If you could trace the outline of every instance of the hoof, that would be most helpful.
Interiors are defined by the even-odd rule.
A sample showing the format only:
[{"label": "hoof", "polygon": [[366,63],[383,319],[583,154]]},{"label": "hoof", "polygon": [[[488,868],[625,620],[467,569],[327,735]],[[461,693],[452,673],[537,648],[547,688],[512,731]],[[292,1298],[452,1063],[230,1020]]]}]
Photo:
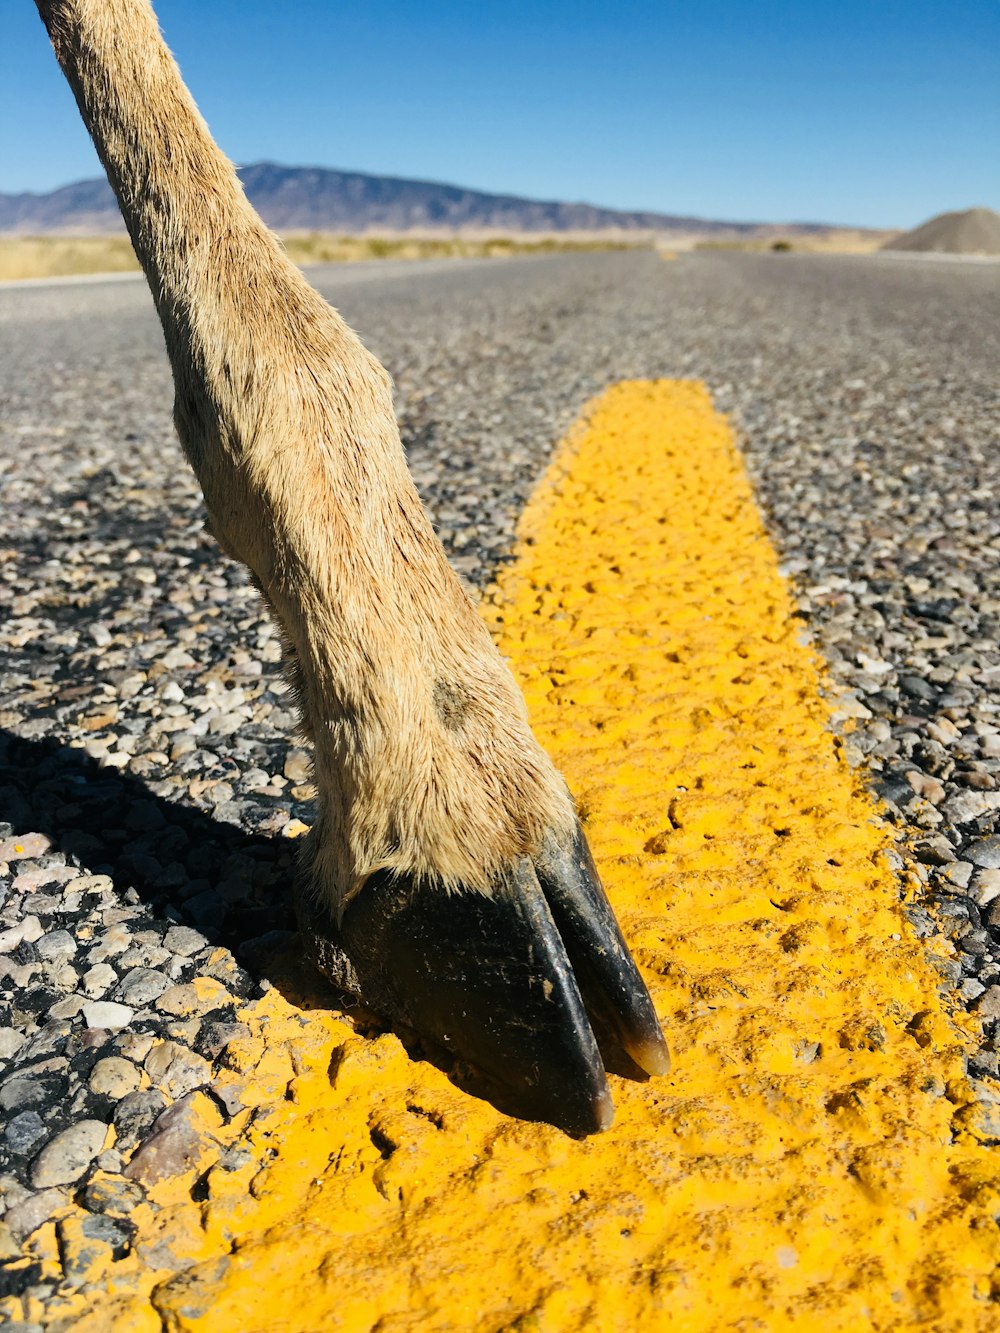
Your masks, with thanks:
[{"label": "hoof", "polygon": [[346,908],[340,929],[307,892],[298,893],[297,908],[307,951],[315,965],[340,988],[354,994],[368,1007],[452,1053],[480,1074],[505,1108],[525,1118],[546,1121],[577,1137],[601,1131],[612,1123],[613,1107],[604,1067],[637,1075],[665,1073],[670,1060],[648,992],[631,958],[599,880],[581,829],[564,844],[550,836],[534,862],[523,858],[496,877],[489,896],[476,892],[446,892],[441,886],[383,872],[373,876]]}]

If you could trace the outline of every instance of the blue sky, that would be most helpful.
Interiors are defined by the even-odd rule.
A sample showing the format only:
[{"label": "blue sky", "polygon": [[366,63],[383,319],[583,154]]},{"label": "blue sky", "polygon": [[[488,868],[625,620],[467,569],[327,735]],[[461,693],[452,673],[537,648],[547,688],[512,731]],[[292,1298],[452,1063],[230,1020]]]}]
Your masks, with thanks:
[{"label": "blue sky", "polygon": [[[738,220],[812,220],[910,227],[939,211],[981,204],[1000,210],[1000,0],[684,0],[607,0],[384,1],[346,5],[333,0],[158,0],[160,22],[196,99],[223,148],[237,161],[271,160],[446,181],[493,191]],[[0,191],[45,190],[101,171],[30,0],[10,0],[4,7],[0,71]]]}]

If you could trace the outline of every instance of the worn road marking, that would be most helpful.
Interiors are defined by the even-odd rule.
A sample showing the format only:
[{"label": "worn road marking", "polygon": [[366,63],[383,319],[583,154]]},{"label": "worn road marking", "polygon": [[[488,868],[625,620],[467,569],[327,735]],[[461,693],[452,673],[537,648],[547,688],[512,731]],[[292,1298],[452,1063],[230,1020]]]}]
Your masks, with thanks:
[{"label": "worn road marking", "polygon": [[[81,1233],[66,1327],[76,1330],[430,1330],[867,1330],[996,1328],[991,1283],[997,1259],[998,1161],[977,1139],[976,1113],[960,1062],[965,1039],[941,1009],[934,972],[900,917],[884,832],[826,730],[827,709],[728,428],[698,384],[634,383],[609,390],[565,444],[523,518],[521,550],[497,588],[496,630],[523,677],[536,728],[577,792],[595,854],[664,1021],[675,1062],[673,1075],[641,1085],[612,1080],[618,1119],[608,1134],[579,1144],[551,1129],[511,1121],[455,1089],[438,1069],[409,1061],[395,1035],[366,1041],[330,1011],[301,1012],[289,978],[242,1014],[249,1033],[229,1046],[216,1089],[246,1106],[228,1125],[201,1091],[180,1106],[169,1175],[166,1155],[131,1168],[149,1195],[130,1215],[138,1230],[131,1255],[114,1262]],[[52,1226],[35,1234],[43,1271],[56,1271]]]}]

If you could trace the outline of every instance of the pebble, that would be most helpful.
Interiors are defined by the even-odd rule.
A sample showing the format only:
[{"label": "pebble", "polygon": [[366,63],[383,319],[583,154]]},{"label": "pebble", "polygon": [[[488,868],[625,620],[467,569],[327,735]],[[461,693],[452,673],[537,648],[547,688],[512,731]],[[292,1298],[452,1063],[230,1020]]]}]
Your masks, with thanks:
[{"label": "pebble", "polygon": [[81,893],[97,895],[112,892],[114,887],[114,880],[109,875],[82,875],[74,881],[74,888]]},{"label": "pebble", "polygon": [[47,1136],[45,1125],[40,1115],[35,1111],[29,1110],[14,1116],[7,1123],[3,1131],[4,1140],[11,1151],[21,1155],[31,1154]]},{"label": "pebble", "polygon": [[108,958],[117,958],[126,952],[130,946],[131,940],[128,930],[117,924],[113,924],[103,935],[99,944],[91,949],[88,954],[88,958],[93,964],[98,965],[106,962]]},{"label": "pebble", "polygon": [[1000,836],[993,835],[973,842],[965,850],[965,857],[979,867],[990,869],[1000,869]]},{"label": "pebble", "polygon": [[30,833],[20,836],[7,838],[0,841],[0,862],[16,862],[36,857],[45,853],[50,846],[48,837],[40,833]]},{"label": "pebble", "polygon": [[943,878],[955,886],[963,889],[968,887],[974,868],[969,861],[956,861],[943,867]]},{"label": "pebble", "polygon": [[124,1151],[134,1146],[136,1142],[145,1137],[158,1117],[167,1106],[167,1100],[164,1094],[156,1089],[147,1089],[128,1094],[119,1102],[114,1111],[114,1123],[117,1134],[117,1141]]},{"label": "pebble", "polygon": [[118,975],[112,967],[106,963],[100,963],[86,970],[82,978],[82,987],[88,996],[95,997],[101,996],[118,981]]},{"label": "pebble", "polygon": [[140,1064],[144,1061],[156,1038],[152,1032],[143,1032],[139,1033],[125,1033],[115,1038],[115,1045],[122,1055],[131,1060]]},{"label": "pebble", "polygon": [[67,960],[73,957],[77,951],[77,946],[72,936],[66,930],[57,930],[39,938],[35,946],[39,957],[49,963]]},{"label": "pebble", "polygon": [[193,956],[207,945],[207,941],[201,933],[186,926],[174,926],[169,929],[164,937],[163,946],[172,953],[185,958]]},{"label": "pebble", "polygon": [[932,835],[914,841],[914,852],[918,859],[925,864],[935,866],[943,866],[956,860],[956,854],[947,838],[942,835]]},{"label": "pebble", "polygon": [[6,1080],[0,1087],[0,1109],[12,1114],[27,1108],[43,1104],[46,1100],[46,1087],[41,1079],[28,1076],[15,1076]]},{"label": "pebble", "polygon": [[978,906],[985,907],[1000,895],[1000,869],[987,869],[979,869],[974,874],[971,887],[971,896]]},{"label": "pebble", "polygon": [[18,1240],[24,1240],[69,1203],[69,1194],[65,1191],[55,1187],[42,1189],[35,1193],[27,1194],[9,1208],[4,1216],[4,1223]]},{"label": "pebble", "polygon": [[312,771],[312,758],[309,752],[301,749],[290,749],[287,753],[283,767],[283,776],[291,782],[298,784],[306,782],[310,778]]},{"label": "pebble", "polygon": [[198,1164],[202,1152],[210,1138],[202,1124],[191,1098],[186,1098],[167,1110],[157,1119],[152,1136],[137,1150],[125,1170],[126,1178],[150,1186],[165,1178],[178,1175]]},{"label": "pebble", "polygon": [[77,874],[75,868],[67,866],[39,866],[21,870],[15,875],[12,886],[15,892],[25,894],[40,888],[61,885],[73,880]]},{"label": "pebble", "polygon": [[225,989],[218,982],[212,982],[210,988],[200,989],[193,984],[176,985],[163,992],[158,1001],[157,1008],[160,1012],[177,1016],[189,1016],[203,1013],[216,1006],[221,998],[225,997]]},{"label": "pebble", "polygon": [[146,1057],[144,1068],[154,1087],[159,1088],[171,1098],[176,1099],[191,1091],[208,1083],[211,1076],[211,1066],[204,1058],[177,1042],[168,1040],[154,1046]]},{"label": "pebble", "polygon": [[969,790],[961,792],[942,804],[942,812],[948,821],[955,826],[971,823],[980,816],[997,807],[993,799],[996,794]]},{"label": "pebble", "polygon": [[109,1001],[96,1001],[85,1005],[83,1009],[84,1017],[89,1027],[95,1028],[116,1029],[126,1027],[131,1021],[134,1015],[134,1009],[126,1005]]},{"label": "pebble", "polygon": [[213,1094],[217,1102],[221,1104],[229,1118],[236,1116],[245,1105],[244,1096],[246,1084],[242,1082],[224,1082],[218,1081],[211,1084]]},{"label": "pebble", "polygon": [[231,1042],[241,1039],[248,1040],[251,1034],[248,1026],[240,1022],[213,1022],[205,1025],[199,1032],[197,1046],[199,1053],[212,1061],[222,1053]]},{"label": "pebble", "polygon": [[31,1192],[17,1177],[9,1174],[1,1174],[0,1179],[0,1211],[5,1211],[16,1203],[30,1196]]},{"label": "pebble", "polygon": [[123,1178],[110,1178],[104,1177],[90,1182],[86,1187],[83,1197],[84,1206],[91,1212],[121,1218],[127,1218],[135,1207],[142,1203],[145,1196],[142,1187],[134,1181]]},{"label": "pebble", "polygon": [[945,793],[945,786],[935,778],[929,776],[917,770],[909,770],[906,774],[906,780],[917,795],[936,805],[944,799]]},{"label": "pebble", "polygon": [[97,1218],[84,1220],[79,1215],[71,1215],[58,1220],[56,1227],[63,1282],[68,1289],[78,1288],[87,1283],[95,1284],[110,1262],[112,1255],[111,1247],[103,1237],[91,1237],[84,1231],[87,1221],[97,1222]]},{"label": "pebble", "polygon": [[86,1239],[102,1241],[112,1249],[112,1257],[116,1259],[122,1258],[127,1251],[127,1246],[131,1233],[130,1229],[107,1214],[82,1218],[80,1225],[82,1234]]},{"label": "pebble", "polygon": [[107,1135],[108,1126],[100,1121],[84,1119],[78,1121],[54,1137],[42,1150],[34,1161],[31,1172],[31,1182],[34,1187],[40,1189],[73,1183],[81,1177],[101,1150]]},{"label": "pebble", "polygon": [[12,1027],[0,1027],[0,1059],[8,1059],[15,1055],[25,1042],[25,1035]]},{"label": "pebble", "polygon": [[134,1008],[143,1008],[159,998],[167,988],[169,983],[163,974],[147,967],[134,967],[122,978],[116,993],[117,999],[127,1006]]},{"label": "pebble", "polygon": [[995,1085],[991,1085],[980,1079],[970,1079],[970,1085],[979,1105],[979,1118],[978,1129],[986,1138],[1000,1140],[1000,1092]]},{"label": "pebble", "polygon": [[89,1080],[89,1087],[93,1092],[110,1097],[118,1101],[138,1088],[140,1080],[139,1071],[131,1061],[121,1057],[105,1057],[97,1062],[92,1069]]},{"label": "pebble", "polygon": [[15,924],[0,933],[0,953],[4,954],[9,953],[18,948],[22,942],[32,943],[40,938],[44,932],[40,922],[36,916],[29,914]]}]

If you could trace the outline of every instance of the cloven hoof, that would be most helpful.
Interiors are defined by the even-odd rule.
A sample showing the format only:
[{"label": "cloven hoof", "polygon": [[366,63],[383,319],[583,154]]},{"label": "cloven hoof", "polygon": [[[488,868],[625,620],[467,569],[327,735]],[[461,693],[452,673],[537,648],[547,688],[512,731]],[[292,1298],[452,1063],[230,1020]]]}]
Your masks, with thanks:
[{"label": "cloven hoof", "polygon": [[471,1066],[498,1095],[499,1105],[524,1118],[545,1121],[577,1137],[609,1128],[614,1112],[605,1069],[639,1078],[668,1071],[669,1054],[647,990],[630,955],[601,884],[580,826],[564,843],[549,834],[534,861],[522,858],[496,878],[491,897],[477,892],[447,893],[438,885],[382,872],[373,876],[346,909],[340,929],[306,889],[297,891],[297,910],[307,954],[324,975],[395,1025],[402,1025]]}]

